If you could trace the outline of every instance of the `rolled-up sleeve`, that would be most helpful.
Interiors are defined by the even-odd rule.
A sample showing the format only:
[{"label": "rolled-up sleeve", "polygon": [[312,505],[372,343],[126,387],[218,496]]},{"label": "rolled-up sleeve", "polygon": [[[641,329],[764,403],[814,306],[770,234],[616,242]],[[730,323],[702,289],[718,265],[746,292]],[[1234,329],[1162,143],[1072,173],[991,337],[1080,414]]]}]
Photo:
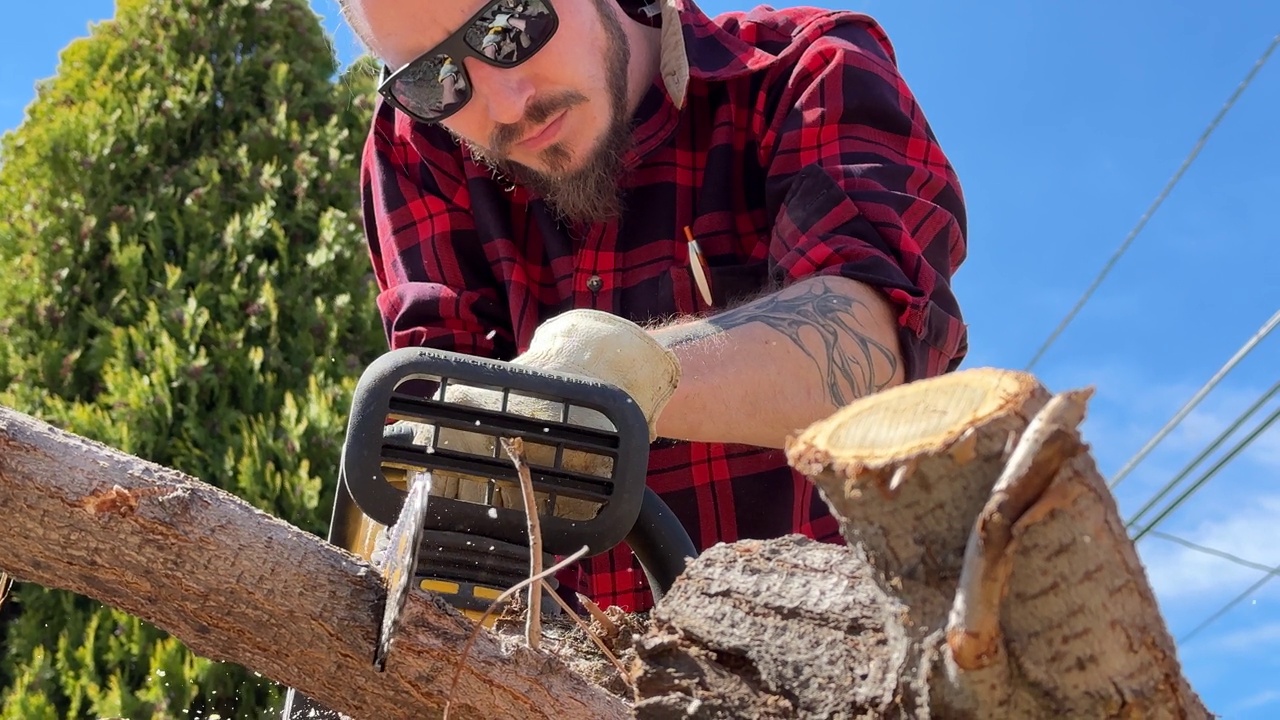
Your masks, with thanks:
[{"label": "rolled-up sleeve", "polygon": [[459,161],[449,152],[452,141],[440,133],[415,132],[406,125],[409,121],[380,103],[364,147],[361,170],[361,199],[365,236],[379,292],[376,304],[390,348],[421,346],[489,357],[510,356],[510,317],[502,302],[503,293],[486,257],[468,208],[467,183]]},{"label": "rolled-up sleeve", "polygon": [[873,20],[837,23],[806,48],[789,72],[770,78],[765,91],[771,95],[772,153],[767,159],[769,177],[766,200],[775,220],[770,255],[782,280],[788,283],[820,274],[852,278],[880,290],[894,307],[908,381],[955,370],[967,352],[967,333],[951,282],[967,251],[966,208],[957,174],[942,150],[911,90],[898,72],[890,44]]}]

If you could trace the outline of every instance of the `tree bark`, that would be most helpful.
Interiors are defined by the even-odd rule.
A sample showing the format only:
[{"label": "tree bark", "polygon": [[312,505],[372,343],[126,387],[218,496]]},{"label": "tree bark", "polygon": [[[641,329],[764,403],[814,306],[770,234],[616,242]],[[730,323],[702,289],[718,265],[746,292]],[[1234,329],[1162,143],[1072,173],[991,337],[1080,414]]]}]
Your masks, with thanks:
[{"label": "tree bark", "polygon": [[[373,669],[373,655],[386,593],[383,577],[359,558],[252,507],[235,496],[187,476],[68,433],[10,409],[0,410],[0,569],[24,581],[75,592],[131,613],[172,634],[205,658],[236,663],[298,690],[353,718],[420,718],[441,716],[463,648],[476,625],[430,593],[411,594],[402,627],[384,673]],[[589,681],[548,651],[533,652],[517,638],[483,631],[471,648],[451,699],[450,718],[541,718],[597,720],[630,716],[626,702]]]},{"label": "tree bark", "polygon": [[1210,716],[1185,679],[1143,568],[1078,428],[1091,390],[1052,395],[1030,375],[982,368],[912,383],[853,403],[789,440],[788,461],[820,487],[839,521],[846,545],[824,545],[797,537],[716,546],[697,559],[653,611],[651,628],[637,644],[637,718],[1204,718]]}]

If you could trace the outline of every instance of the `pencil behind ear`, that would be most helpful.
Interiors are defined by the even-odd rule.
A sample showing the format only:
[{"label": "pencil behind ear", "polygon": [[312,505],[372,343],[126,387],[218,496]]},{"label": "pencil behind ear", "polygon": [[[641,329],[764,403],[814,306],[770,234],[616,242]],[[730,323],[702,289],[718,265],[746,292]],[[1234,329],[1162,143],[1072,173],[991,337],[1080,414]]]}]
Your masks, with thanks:
[{"label": "pencil behind ear", "polygon": [[615,0],[626,15],[633,20],[646,26],[656,28],[662,26],[661,7],[660,3],[664,0]]}]

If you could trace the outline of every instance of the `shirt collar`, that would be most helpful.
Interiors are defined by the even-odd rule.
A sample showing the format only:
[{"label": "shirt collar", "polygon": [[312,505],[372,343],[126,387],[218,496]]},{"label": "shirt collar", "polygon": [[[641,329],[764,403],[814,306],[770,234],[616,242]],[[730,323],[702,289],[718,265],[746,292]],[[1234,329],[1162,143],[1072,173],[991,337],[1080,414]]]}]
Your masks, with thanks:
[{"label": "shirt collar", "polygon": [[657,0],[661,7],[661,19],[659,77],[654,79],[633,116],[632,146],[623,154],[622,164],[625,169],[633,168],[670,137],[677,127],[687,98],[689,82],[724,82],[761,69],[778,60],[777,56],[750,44],[710,18],[697,7],[693,0]]}]

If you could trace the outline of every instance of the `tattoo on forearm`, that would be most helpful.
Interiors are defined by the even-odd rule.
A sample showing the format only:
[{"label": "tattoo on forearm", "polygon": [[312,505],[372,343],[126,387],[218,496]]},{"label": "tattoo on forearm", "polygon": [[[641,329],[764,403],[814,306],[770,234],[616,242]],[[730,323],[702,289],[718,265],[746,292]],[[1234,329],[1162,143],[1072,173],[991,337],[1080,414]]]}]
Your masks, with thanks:
[{"label": "tattoo on forearm", "polygon": [[753,323],[761,323],[779,332],[814,362],[825,383],[829,397],[839,407],[861,397],[886,388],[896,374],[899,362],[895,351],[872,337],[865,330],[869,308],[865,302],[831,287],[827,278],[821,279],[746,303],[694,322],[660,331],[659,337],[669,348],[709,340],[734,328]]}]

